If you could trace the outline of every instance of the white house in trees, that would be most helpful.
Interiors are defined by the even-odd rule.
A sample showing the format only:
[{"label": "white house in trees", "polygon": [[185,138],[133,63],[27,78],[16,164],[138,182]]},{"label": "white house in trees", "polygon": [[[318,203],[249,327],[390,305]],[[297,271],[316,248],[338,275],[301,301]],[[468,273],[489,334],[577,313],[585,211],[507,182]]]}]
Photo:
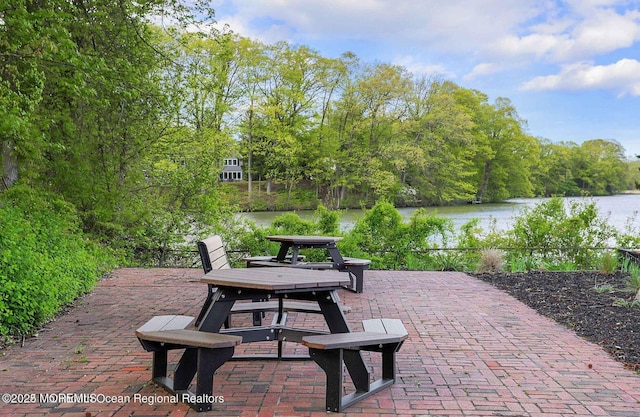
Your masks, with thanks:
[{"label": "white house in trees", "polygon": [[230,182],[233,181],[240,181],[244,179],[242,166],[243,164],[241,160],[234,157],[224,158],[223,166],[220,175],[220,181]]}]

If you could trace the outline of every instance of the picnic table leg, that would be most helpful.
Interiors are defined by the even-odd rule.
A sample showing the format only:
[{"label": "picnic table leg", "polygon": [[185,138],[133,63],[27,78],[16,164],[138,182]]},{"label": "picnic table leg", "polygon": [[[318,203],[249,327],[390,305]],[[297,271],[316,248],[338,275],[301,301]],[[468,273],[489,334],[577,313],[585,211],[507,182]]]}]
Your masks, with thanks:
[{"label": "picnic table leg", "polygon": [[292,248],[292,253],[291,262],[292,264],[296,264],[298,259],[299,252],[299,248],[300,249],[298,245],[293,245]]},{"label": "picnic table leg", "polygon": [[310,355],[315,362],[324,370],[326,377],[326,410],[337,412],[342,411],[343,379],[343,369],[342,365],[343,359],[343,349],[338,349],[326,351],[310,348]]},{"label": "picnic table leg", "polygon": [[197,367],[197,358],[198,348],[187,348],[180,359],[174,373],[174,385],[173,387],[174,391],[187,390],[196,373]]},{"label": "picnic table leg", "polygon": [[[195,322],[195,326],[199,325],[210,306],[213,301],[213,299],[215,292],[215,287],[209,283],[208,286],[207,297]],[[230,327],[230,321],[228,316],[224,324],[226,328]]]},{"label": "picnic table leg", "polygon": [[[286,242],[282,242],[280,247],[279,252],[276,258],[279,262],[283,262],[286,258],[287,252],[288,254],[289,248],[293,245],[291,244]],[[292,258],[292,263],[295,259],[296,258]]]},{"label": "picnic table leg", "polygon": [[334,264],[334,268],[338,269],[342,269],[344,266],[345,261],[344,260],[339,250],[335,244],[333,244],[329,246],[328,245],[327,250]]},{"label": "picnic table leg", "polygon": [[197,326],[198,330],[218,333],[228,316],[235,301],[232,299],[226,299],[224,296],[226,291],[220,288],[215,294],[212,302],[204,314],[202,320]]},{"label": "picnic table leg", "polygon": [[152,379],[163,378],[167,376],[168,354],[168,350],[163,350],[159,351],[153,351],[152,370]]},{"label": "picnic table leg", "polygon": [[[199,349],[198,354],[198,363],[196,387],[196,396],[199,398],[205,398],[205,396],[213,396],[213,381],[216,370],[232,357],[234,353],[234,347],[211,349]],[[211,402],[204,402],[196,404],[199,411],[209,411],[213,408]]]},{"label": "picnic table leg", "polygon": [[[339,305],[336,292],[331,292],[329,301],[325,297],[318,300],[321,309],[331,333],[346,333],[351,331],[345,316]],[[369,377],[369,373],[364,362],[361,351],[345,351],[342,358],[354,384],[358,391],[369,391],[370,387]]]}]

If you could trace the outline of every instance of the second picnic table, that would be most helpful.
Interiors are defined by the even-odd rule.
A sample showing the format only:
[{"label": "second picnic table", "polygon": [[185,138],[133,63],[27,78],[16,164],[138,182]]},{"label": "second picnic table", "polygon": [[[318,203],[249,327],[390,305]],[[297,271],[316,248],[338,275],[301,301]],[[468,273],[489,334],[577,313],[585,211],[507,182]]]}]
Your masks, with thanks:
[{"label": "second picnic table", "polygon": [[299,251],[302,249],[324,249],[328,252],[335,269],[343,269],[345,262],[336,244],[343,237],[323,236],[307,236],[285,235],[274,235],[265,237],[270,241],[279,242],[281,246],[275,260],[278,262],[285,262],[287,259],[287,255],[290,249],[291,251],[290,263],[295,264],[298,262]]},{"label": "second picnic table", "polygon": [[[342,238],[334,236],[282,235],[266,236],[267,240],[281,243],[277,256],[261,256],[244,258],[248,267],[260,267],[275,266],[296,267],[306,269],[333,269],[349,273],[351,283],[344,287],[359,293],[363,292],[364,280],[364,270],[368,269],[371,261],[367,259],[347,258],[343,257],[337,245]],[[303,262],[304,258],[299,252],[305,249],[322,249],[326,251],[331,261],[317,262]]]}]

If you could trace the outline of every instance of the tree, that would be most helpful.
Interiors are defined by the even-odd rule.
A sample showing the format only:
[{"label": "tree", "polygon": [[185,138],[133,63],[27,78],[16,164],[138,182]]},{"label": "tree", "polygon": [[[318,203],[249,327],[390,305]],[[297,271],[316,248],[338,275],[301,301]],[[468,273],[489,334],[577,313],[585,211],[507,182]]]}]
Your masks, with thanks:
[{"label": "tree", "polygon": [[417,80],[415,93],[410,101],[411,119],[404,124],[408,129],[405,134],[412,144],[421,151],[409,154],[411,158],[406,181],[418,190],[423,199],[423,203],[439,205],[462,200],[470,200],[473,195],[473,186],[471,180],[473,173],[473,156],[475,148],[472,134],[473,122],[469,112],[456,97],[460,92],[461,88],[450,82],[434,80],[427,85],[426,80]]},{"label": "tree", "polygon": [[325,114],[330,92],[336,83],[327,79],[334,71],[332,61],[322,58],[317,52],[305,47],[293,47],[283,42],[272,46],[253,49],[257,53],[262,54],[262,58],[256,58],[261,65],[258,72],[247,78],[248,90],[251,94],[249,111],[245,115],[245,136],[250,142],[250,147],[252,164],[262,167],[262,172],[268,180],[284,183],[290,195],[296,185],[304,176],[316,153],[312,152],[314,147],[312,131],[317,114]]},{"label": "tree", "polygon": [[26,165],[29,161],[39,161],[46,144],[46,138],[42,137],[39,127],[35,125],[39,108],[47,82],[46,68],[49,63],[58,70],[64,67],[65,57],[74,62],[75,52],[70,34],[63,30],[71,8],[65,1],[58,4],[51,2],[34,2],[26,0],[18,0],[10,3],[6,1],[0,8],[0,51],[1,64],[0,69],[0,140],[2,152],[2,183],[0,189],[5,189],[15,184],[19,177],[29,174]]},{"label": "tree", "polygon": [[625,185],[627,172],[627,166],[624,156],[624,149],[619,143],[600,139],[584,141],[576,151],[576,159],[577,163],[575,175],[576,181],[581,188],[592,195],[609,195],[625,189]]},{"label": "tree", "polygon": [[388,148],[396,143],[393,133],[393,124],[400,121],[404,112],[404,97],[411,87],[411,78],[403,67],[384,64],[379,64],[360,67],[357,61],[350,59],[348,65],[350,78],[331,112],[331,126],[338,140],[342,157],[337,162],[337,170],[343,178],[341,196],[344,197],[348,188],[356,188],[364,186],[364,191],[374,191],[374,197],[392,199],[399,188],[401,178],[393,172],[393,167],[388,164],[387,157]]},{"label": "tree", "polygon": [[[10,186],[20,179],[31,187],[53,191],[78,208],[85,230],[113,242],[133,242],[141,235],[140,230],[157,220],[150,217],[162,211],[156,210],[158,185],[151,182],[158,144],[176,132],[176,115],[183,111],[165,77],[175,61],[170,49],[174,47],[150,22],[151,17],[168,12],[176,24],[194,21],[189,9],[179,2],[159,0],[152,2],[67,1],[50,0],[41,2],[19,1],[0,9],[0,30],[7,41],[0,44],[0,56],[3,60],[0,84],[0,101],[6,104],[0,128],[3,153],[3,185]],[[197,2],[188,6],[198,8]]]},{"label": "tree", "polygon": [[532,178],[536,195],[549,197],[556,196],[576,196],[580,195],[580,189],[576,183],[574,177],[575,151],[578,145],[574,143],[552,143],[547,140],[540,140],[540,153],[537,166],[532,169]]},{"label": "tree", "polygon": [[530,180],[530,170],[537,162],[536,158],[539,154],[537,140],[524,133],[526,122],[519,117],[516,110],[507,98],[498,98],[493,106],[482,102],[476,108],[475,120],[478,128],[476,137],[480,140],[475,159],[477,171],[477,199],[487,201],[500,201],[515,196],[525,197],[533,195],[533,185]]}]

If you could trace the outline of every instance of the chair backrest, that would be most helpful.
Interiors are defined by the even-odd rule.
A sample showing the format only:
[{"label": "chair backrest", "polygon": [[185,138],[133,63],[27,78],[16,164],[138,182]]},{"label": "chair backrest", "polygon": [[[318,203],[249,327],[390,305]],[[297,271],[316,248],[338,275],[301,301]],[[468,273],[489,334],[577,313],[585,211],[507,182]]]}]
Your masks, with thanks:
[{"label": "chair backrest", "polygon": [[225,269],[230,267],[222,239],[219,235],[215,235],[197,243],[198,249],[202,263],[203,269],[205,274],[214,269]]}]

